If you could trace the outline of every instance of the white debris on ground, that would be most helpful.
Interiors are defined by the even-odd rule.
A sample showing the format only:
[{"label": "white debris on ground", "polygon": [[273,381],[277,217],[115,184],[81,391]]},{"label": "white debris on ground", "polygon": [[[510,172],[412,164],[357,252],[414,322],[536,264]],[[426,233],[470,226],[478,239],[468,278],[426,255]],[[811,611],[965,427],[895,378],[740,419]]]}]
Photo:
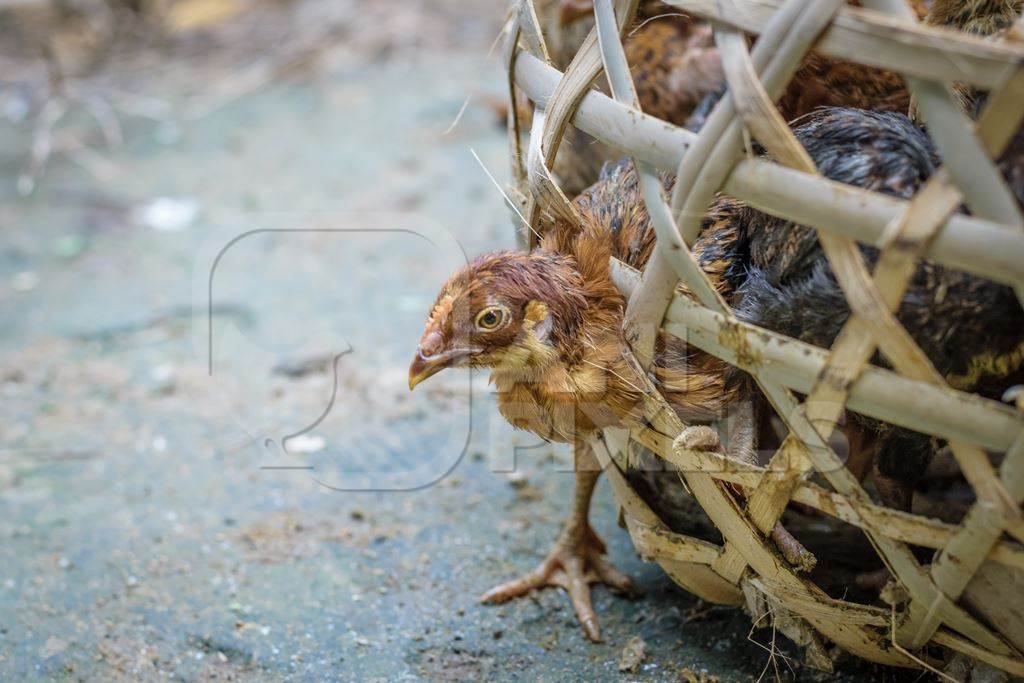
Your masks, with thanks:
[{"label": "white debris on ground", "polygon": [[132,212],[132,221],[138,225],[162,232],[174,232],[186,229],[192,226],[199,214],[200,206],[198,201],[188,198],[159,197],[135,208]]}]

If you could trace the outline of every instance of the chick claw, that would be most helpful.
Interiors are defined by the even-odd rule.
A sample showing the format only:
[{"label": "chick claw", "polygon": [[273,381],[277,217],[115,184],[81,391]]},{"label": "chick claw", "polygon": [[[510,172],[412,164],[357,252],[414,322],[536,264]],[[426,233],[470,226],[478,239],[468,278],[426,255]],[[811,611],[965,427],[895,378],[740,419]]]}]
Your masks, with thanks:
[{"label": "chick claw", "polygon": [[591,602],[590,584],[603,583],[620,592],[631,595],[635,592],[632,581],[602,557],[606,551],[606,545],[587,524],[580,530],[572,525],[564,529],[551,552],[536,568],[519,578],[491,589],[481,596],[481,602],[496,604],[523,596],[536,589],[551,586],[560,587],[568,593],[578,619],[588,639],[594,642],[602,642],[597,617]]}]

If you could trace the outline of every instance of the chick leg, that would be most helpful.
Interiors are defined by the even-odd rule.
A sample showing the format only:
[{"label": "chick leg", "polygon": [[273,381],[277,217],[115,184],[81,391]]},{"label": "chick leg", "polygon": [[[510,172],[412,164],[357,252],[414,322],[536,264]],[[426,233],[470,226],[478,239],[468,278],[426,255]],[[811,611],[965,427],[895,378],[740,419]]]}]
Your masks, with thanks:
[{"label": "chick leg", "polygon": [[591,603],[590,584],[604,583],[621,592],[633,593],[632,581],[602,557],[606,552],[606,546],[590,526],[588,519],[589,507],[593,491],[600,474],[593,452],[588,444],[580,443],[575,446],[575,492],[572,512],[557,539],[554,548],[536,568],[520,578],[493,588],[480,597],[483,602],[500,603],[526,594],[536,589],[549,586],[557,586],[567,591],[585,635],[592,641],[600,643],[601,637],[596,614]]},{"label": "chick leg", "polygon": [[842,431],[846,439],[847,448],[846,453],[846,467],[853,473],[857,480],[863,482],[871,472],[877,460],[879,445],[879,440],[876,433],[860,424],[854,419],[850,419],[842,426]]}]

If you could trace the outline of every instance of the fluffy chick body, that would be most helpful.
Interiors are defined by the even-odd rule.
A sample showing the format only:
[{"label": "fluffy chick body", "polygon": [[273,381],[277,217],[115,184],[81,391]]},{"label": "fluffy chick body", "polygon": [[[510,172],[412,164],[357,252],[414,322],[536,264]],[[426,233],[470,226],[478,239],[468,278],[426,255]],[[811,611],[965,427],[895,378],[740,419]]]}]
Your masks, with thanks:
[{"label": "fluffy chick body", "polygon": [[[465,365],[490,368],[502,415],[513,425],[552,441],[572,443],[587,439],[600,428],[635,426],[642,418],[642,372],[631,358],[621,329],[626,302],[610,280],[609,258],[613,256],[641,268],[651,253],[653,235],[632,171],[618,166],[575,202],[586,227],[553,226],[533,253],[500,252],[480,257],[455,274],[444,287],[433,310],[427,334],[438,332],[448,341],[463,333],[479,351],[468,358]],[[705,422],[716,419],[726,401],[721,362],[671,336],[661,335],[652,376],[684,422]],[[458,309],[474,312],[496,303],[508,309],[511,321],[498,333],[480,334],[460,325],[452,312]]]},{"label": "fluffy chick body", "polygon": [[990,36],[1008,28],[1019,17],[1022,6],[1021,0],[933,0],[924,21],[931,25],[946,26],[983,36]]}]

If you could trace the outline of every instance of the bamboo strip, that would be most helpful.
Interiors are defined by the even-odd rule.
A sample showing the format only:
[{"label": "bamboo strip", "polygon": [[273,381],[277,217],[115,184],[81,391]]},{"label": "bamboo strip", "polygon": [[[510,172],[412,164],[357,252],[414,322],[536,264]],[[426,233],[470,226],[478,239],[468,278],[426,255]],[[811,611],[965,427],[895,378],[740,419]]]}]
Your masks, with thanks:
[{"label": "bamboo strip", "polygon": [[[596,0],[594,6],[597,31],[605,70],[614,98],[637,112],[641,111],[640,104],[621,43],[613,38],[610,28],[614,22],[614,14],[609,0]],[[668,302],[663,293],[660,297],[648,298],[642,307],[648,309],[655,307],[645,318],[642,326],[635,325],[637,297],[632,297],[626,315],[625,331],[632,344],[631,348],[641,367],[647,368],[653,361],[655,340],[657,335],[657,322],[661,319]],[[656,170],[634,160],[645,202],[658,238],[659,245],[669,244],[678,250],[681,246],[676,232],[662,195],[662,184]],[[676,284],[671,275],[654,270],[655,278],[648,278],[648,286],[655,282],[661,282],[660,287],[671,291]],[[697,290],[698,295],[705,298],[716,296],[712,288],[705,286]],[[699,270],[691,258],[689,265],[693,270]]]},{"label": "bamboo strip", "polygon": [[[773,577],[792,585],[793,590],[809,590],[813,593],[821,591],[813,584],[805,584],[791,572],[790,568],[765,547],[763,538],[747,517],[738,508],[734,500],[720,489],[709,475],[688,471],[683,476],[705,511],[726,538],[738,548],[751,567],[760,575]],[[1008,654],[1010,649],[984,625],[937,590],[927,574],[904,545],[878,534],[873,530],[867,530],[869,538],[894,575],[898,576],[912,598],[910,607],[928,605],[927,613],[937,613],[941,620],[983,646],[997,653]],[[856,503],[867,502],[865,494],[848,470],[839,465],[830,470],[815,463],[836,491]],[[798,612],[825,634],[856,654],[874,640],[874,636],[867,633],[858,634],[865,640],[854,640],[851,644],[840,641],[826,628],[821,627],[814,614]],[[791,421],[791,427],[805,443],[813,443],[814,433],[808,434],[800,421]],[[817,460],[827,462],[828,456],[835,457],[828,447],[810,448]],[[666,415],[658,431],[673,431],[672,416]],[[674,450],[669,453],[655,451],[679,467],[677,455]],[[911,613],[911,624],[919,623],[921,618]],[[878,650],[872,659],[879,662],[882,650]]]},{"label": "bamboo strip", "polygon": [[519,91],[516,86],[514,78],[516,59],[519,54],[518,43],[520,33],[519,22],[519,12],[512,11],[505,27],[504,61],[506,66],[507,92],[509,105],[506,115],[506,127],[509,150],[512,184],[508,189],[509,199],[517,204],[509,208],[517,217],[512,219],[516,229],[515,233],[517,247],[524,250],[528,248],[530,240],[530,227],[515,218],[531,213],[532,195],[521,192],[521,188],[525,188],[527,175],[521,141],[521,125],[517,104]]},{"label": "bamboo strip", "polygon": [[[918,431],[935,434],[943,438],[970,441],[986,448],[1002,452],[1009,448],[1020,429],[1024,428],[1024,418],[1016,411],[1005,405],[962,392],[937,388],[904,378],[888,370],[869,367],[851,390],[849,407],[854,411]],[[676,295],[663,326],[666,331],[749,372],[761,374],[797,392],[809,394],[814,380],[826,367],[826,353],[814,346],[742,323],[731,323],[722,315],[701,307],[684,296]],[[634,290],[640,274],[620,262],[613,261],[612,275],[616,286],[627,296]],[[741,355],[719,341],[725,335],[742,335],[746,351]]]},{"label": "bamboo strip", "polygon": [[[740,161],[722,189],[764,212],[823,230],[835,231],[872,246],[883,246],[888,224],[905,210],[906,201],[822,179],[757,159]],[[628,109],[599,92],[591,91],[582,100],[573,121],[577,127],[596,138],[662,170],[675,170],[694,137],[692,133],[652,117]],[[994,222],[961,215],[953,215],[926,254],[939,263],[1006,284],[1024,287],[1024,239]],[[526,54],[520,54],[515,63],[516,83],[542,110],[546,107],[560,78],[561,73]]]},{"label": "bamboo strip", "polygon": [[[769,170],[762,160],[744,161],[724,186],[724,191],[743,200],[753,207],[768,214],[826,231],[851,237],[865,244],[884,246],[887,226],[906,210],[907,201],[850,187],[833,181],[777,166]],[[1020,236],[998,223],[956,214],[949,219],[925,255],[941,264],[1018,288],[1024,276],[1022,261],[1010,262],[1019,258]],[[986,266],[967,261],[981,256]]]},{"label": "bamboo strip", "polygon": [[[526,163],[529,188],[532,200],[529,204],[526,223],[533,228],[527,236],[527,250],[535,247],[539,238],[535,227],[542,217],[579,223],[580,217],[573,205],[558,185],[550,170],[569,121],[582,93],[587,89],[595,74],[589,74],[591,66],[588,61],[588,51],[582,48],[574,58],[556,87],[552,97],[552,106],[544,111],[543,116],[534,111],[534,119],[530,137]],[[527,19],[536,20],[536,14],[532,13],[520,13],[520,21]],[[538,35],[543,35],[538,25],[533,31]]]},{"label": "bamboo strip", "polygon": [[[984,88],[998,88],[1011,74],[1021,59],[1021,46],[1007,41],[991,41],[946,28],[916,25],[866,9],[848,6],[841,9],[816,46],[822,53],[883,69],[895,70],[915,76],[945,82],[958,81]],[[732,27],[756,36],[782,4],[782,0],[665,0],[666,3],[719,24]]]},{"label": "bamboo strip", "polygon": [[[977,570],[999,540],[1010,518],[1020,518],[1020,507],[1024,500],[1024,477],[1017,476],[1016,463],[1024,462],[1024,430],[1008,452],[1001,471],[1001,480],[1010,500],[1000,503],[990,499],[986,500],[979,493],[979,499],[971,509],[963,522],[961,531],[949,542],[932,565],[931,572],[936,582],[948,596],[954,599],[959,597]],[[1009,467],[1005,466],[1007,462],[1012,463]]]},{"label": "bamboo strip", "polygon": [[[872,503],[853,505],[845,497],[827,490],[811,482],[801,481],[794,491],[792,501],[806,506],[859,528],[872,530],[895,540],[935,549],[943,548],[959,531],[961,527]],[[767,468],[748,464],[719,453],[676,449],[676,453],[685,466],[753,491],[760,484]],[[986,559],[1011,567],[1024,569],[1024,546],[1008,541],[1000,541],[994,546]]]},{"label": "bamboo strip", "polygon": [[507,126],[510,160],[512,171],[512,181],[518,187],[524,187],[526,173],[523,164],[523,155],[521,145],[521,127],[516,104],[518,91],[514,79],[516,58],[519,54],[518,45],[518,39],[520,34],[518,13],[510,13],[509,19],[505,27],[504,60],[506,67],[507,84],[509,103],[507,114]]},{"label": "bamboo strip", "polygon": [[[811,424],[829,434],[843,413],[850,383],[860,374],[877,343],[903,374],[941,385],[943,380],[892,314],[914,269],[907,270],[887,301],[877,289],[853,240],[833,234],[819,234],[819,240],[853,312],[830,356],[829,364],[821,379],[846,376],[839,384],[818,380],[803,407]],[[755,99],[760,102],[737,109],[750,118],[744,122],[759,134],[759,140],[775,158],[804,172],[817,172],[813,164],[779,115],[754,117],[773,108],[766,91],[750,82],[756,80],[753,67],[744,63],[746,44],[737,33],[719,32],[719,49],[734,100]],[[941,604],[930,598],[937,592],[916,560],[902,547],[869,534],[881,554],[910,588],[912,599],[898,635],[915,650],[925,643],[944,618],[953,619],[991,647],[999,646],[998,640],[942,599],[942,609],[923,610],[924,604]],[[803,457],[805,436],[794,430],[774,456],[771,463],[785,463],[784,467],[773,466],[749,498],[747,509],[751,519],[762,531],[777,523],[802,475],[812,467],[812,462]],[[961,444],[953,448],[965,472],[986,472],[976,464],[987,461],[982,450]],[[810,454],[819,464],[829,459],[825,453]],[[834,485],[839,471],[825,474]],[[969,473],[968,478],[977,490],[979,481],[972,481]],[[933,233],[936,225],[926,229]]]},{"label": "bamboo strip", "polygon": [[[1019,230],[1020,213],[1006,211],[1005,196],[979,180],[970,192],[972,205],[998,221],[952,215],[959,190],[941,175],[912,204],[816,178],[790,133],[779,121],[749,62],[745,77],[727,63],[732,98],[747,91],[736,109],[777,160],[803,168],[795,172],[761,160],[736,160],[738,123],[720,102],[719,135],[696,138],[640,112],[619,42],[609,30],[599,42],[595,35],[615,21],[610,0],[597,0],[598,28],[577,56],[584,66],[563,76],[526,53],[508,59],[514,82],[543,110],[552,105],[559,115],[534,130],[546,141],[531,158],[534,163],[558,144],[569,122],[634,155],[659,243],[643,277],[644,300],[651,335],[667,306],[664,328],[731,362],[753,370],[770,401],[789,424],[792,437],[776,457],[798,465],[781,487],[774,470],[744,469],[728,462],[723,472],[708,473],[710,454],[677,451],[672,440],[684,427],[651,385],[644,406],[651,427],[634,430],[631,436],[677,466],[689,461],[692,470],[682,475],[727,542],[723,549],[666,531],[654,518],[648,526],[627,513],[626,522],[635,543],[682,585],[738,602],[746,564],[757,574],[751,581],[781,609],[792,609],[843,647],[872,660],[912,666],[919,661],[888,645],[886,613],[859,605],[834,606],[815,585],[800,580],[778,557],[761,532],[779,516],[791,497],[865,529],[892,571],[902,580],[912,597],[899,630],[900,641],[916,646],[930,640],[1010,670],[1024,665],[996,635],[953,602],[984,559],[1020,567],[1024,548],[998,538],[1002,528],[1024,537],[1019,505],[1024,494],[1024,437],[1010,448],[998,478],[979,448],[956,443],[955,452],[980,501],[961,529],[873,505],[816,429],[823,415],[833,422],[845,404],[894,423],[941,422],[922,430],[974,442],[996,441],[1004,451],[1022,431],[1022,417],[998,404],[940,387],[941,380],[891,313],[919,254],[1015,287],[1024,299],[1024,241]],[[854,313],[828,359],[822,351],[737,322],[697,268],[685,244],[695,236],[704,205],[719,187],[765,212],[816,227]],[[959,145],[966,160],[954,170],[958,180],[971,187],[965,170],[979,163],[978,150],[997,150],[1023,114],[1004,93],[1024,90],[1024,72],[1011,66],[1024,55],[1021,45],[989,43],[948,31],[952,54],[967,53],[976,71],[951,77],[963,81],[1013,74],[1005,91],[996,93],[979,130],[980,145],[961,140],[944,143],[947,155]],[[841,8],[818,47],[824,51],[849,43],[867,25],[888,41],[900,60],[879,65],[926,78],[950,68],[920,59],[928,48],[914,42],[937,37],[937,31],[857,8]],[[831,8],[790,0],[673,0],[673,5],[705,4],[708,11],[730,14],[723,23],[748,21],[745,10],[782,15],[800,8],[784,41],[772,48],[764,79],[773,86],[801,55],[799,37]],[[696,170],[696,176],[677,182],[674,198],[685,196],[681,235],[671,217],[652,167],[670,169],[677,164]],[[598,42],[617,103],[580,85],[597,54]],[[964,126],[940,93],[931,98],[931,118],[953,139]],[[901,541],[945,548],[929,574],[922,569]],[[544,163],[540,179],[531,164],[531,182],[547,206],[561,192]],[[865,365],[873,347],[872,335],[907,378]],[[884,248],[874,278],[870,277],[851,238]],[[729,479],[752,490],[746,517],[720,483]],[[797,477],[812,463],[838,491],[832,494]],[[739,34],[719,31],[722,54],[747,54]],[[707,309],[674,294],[676,276],[681,274]],[[618,470],[616,497],[638,511],[636,496]],[[636,288],[637,275],[612,262],[619,289]],[[798,404],[789,389],[808,385],[808,405]],[[963,419],[963,407],[994,429]],[[936,629],[944,623],[977,642]],[[923,403],[922,394],[941,402],[944,410]],[[904,390],[911,408],[890,396]],[[825,397],[829,404],[822,413],[814,402]],[[818,369],[828,381],[812,386]],[[757,46],[774,42],[766,32]],[[865,400],[875,389],[886,396]]]},{"label": "bamboo strip", "polygon": [[523,39],[523,44],[530,54],[548,64],[553,65],[552,59],[545,43],[539,20],[533,3],[529,0],[522,0],[518,3],[516,24]]},{"label": "bamboo strip", "polygon": [[[791,604],[792,610],[809,621],[814,627],[850,652],[883,663],[899,666],[914,666],[911,660],[885,646],[884,637],[857,624],[845,621],[835,612],[823,612],[820,606],[831,599],[815,586],[796,577],[782,559],[766,546],[766,540],[748,521],[733,499],[719,488],[711,476],[691,471],[685,476],[689,486],[715,524],[726,538],[734,539],[743,556],[750,561],[750,566],[761,576],[775,577],[779,584],[785,586],[791,595],[803,597]],[[666,415],[667,420],[670,424],[673,418]]]},{"label": "bamboo strip", "polygon": [[1015,676],[1024,677],[1024,660],[992,653],[946,630],[938,630],[933,637],[934,642],[1003,670]]},{"label": "bamboo strip", "polygon": [[[1014,195],[974,134],[973,123],[961,110],[948,84],[906,75],[908,86],[916,99],[917,107],[928,124],[929,134],[934,140],[944,162],[956,184],[963,191],[965,200],[973,214],[1024,229],[1024,221]],[[912,25],[917,23],[917,16],[904,0],[864,0],[865,4],[872,9],[888,13]]]},{"label": "bamboo strip", "polygon": [[902,666],[914,666],[903,654],[886,649],[881,636],[857,625],[844,620],[836,613],[822,613],[820,606],[830,600],[815,585],[805,583],[793,575],[789,567],[765,546],[765,540],[749,522],[734,500],[719,488],[712,478],[707,475],[692,473],[686,478],[695,495],[721,532],[734,543],[742,555],[759,575],[773,577],[793,595],[802,598],[790,600],[788,606],[835,642],[853,653],[887,664]]},{"label": "bamboo strip", "polygon": [[[579,224],[580,218],[574,207],[558,185],[550,170],[556,157],[560,144],[582,98],[601,69],[601,61],[597,43],[596,30],[592,30],[574,57],[552,95],[552,106],[547,110],[542,135],[531,139],[531,151],[528,164],[531,188],[537,200],[529,219],[530,225],[536,225],[543,210],[561,218]],[[619,17],[618,34],[623,31],[635,15],[638,0],[619,0],[621,12]]]},{"label": "bamboo strip", "polygon": [[795,610],[794,605],[799,605],[805,611],[820,611],[823,617],[843,620],[851,624],[881,628],[887,627],[889,620],[888,612],[880,608],[838,600],[827,597],[808,601],[806,594],[793,591],[787,586],[762,577],[756,577],[749,580],[753,585],[763,592]]},{"label": "bamboo strip", "polygon": [[[776,552],[767,546],[768,541],[751,525],[734,500],[710,475],[692,471],[683,473],[688,486],[724,537],[734,539],[743,557],[748,560],[751,568],[760,575],[773,577],[795,593],[807,593],[809,604],[829,599],[818,587],[797,577]],[[811,622],[814,627],[850,652],[881,663],[902,666],[914,666],[911,660],[885,646],[883,635],[870,632],[838,620],[823,618],[819,610],[804,612],[795,607],[796,612]],[[683,465],[675,452],[672,439],[663,435],[681,433],[682,425],[670,407],[666,405],[644,374],[644,400],[659,404],[662,409],[649,411],[650,428],[631,431],[631,436],[679,468]]]},{"label": "bamboo strip", "polygon": [[631,518],[627,522],[630,526],[630,533],[635,543],[637,551],[643,556],[661,559],[670,559],[705,564],[711,564],[719,554],[719,548],[709,543],[703,542],[653,526],[645,525]]},{"label": "bamboo strip", "polygon": [[[688,591],[706,600],[719,604],[737,605],[742,601],[742,595],[739,589],[716,574],[704,563],[683,561],[677,557],[657,557],[657,562],[675,582]],[[593,441],[594,450],[603,471],[611,484],[616,499],[623,507],[628,528],[632,531],[631,525],[638,524],[648,528],[663,526],[658,518],[631,488],[611,456],[603,439],[598,438]],[[697,539],[686,539],[696,544],[703,544]],[[695,557],[706,557],[695,553]]]},{"label": "bamboo strip", "polygon": [[[774,550],[768,548],[766,539],[753,528],[732,497],[719,488],[713,477],[697,472],[684,473],[687,484],[709,516],[726,538],[735,539],[742,555],[757,573],[775,577],[796,592],[810,592],[812,602],[815,596],[826,597],[813,583],[806,583],[795,575]],[[878,662],[904,666],[913,666],[912,660],[886,647],[882,636],[851,627],[843,623],[821,618],[818,610],[806,614],[795,610],[831,639],[849,651]],[[630,432],[634,438],[678,467],[680,462],[673,449],[672,439],[663,435],[681,433],[682,426],[675,414],[657,393],[650,381],[646,380],[643,387],[645,401],[661,405],[659,409],[647,411],[652,428]]]}]

